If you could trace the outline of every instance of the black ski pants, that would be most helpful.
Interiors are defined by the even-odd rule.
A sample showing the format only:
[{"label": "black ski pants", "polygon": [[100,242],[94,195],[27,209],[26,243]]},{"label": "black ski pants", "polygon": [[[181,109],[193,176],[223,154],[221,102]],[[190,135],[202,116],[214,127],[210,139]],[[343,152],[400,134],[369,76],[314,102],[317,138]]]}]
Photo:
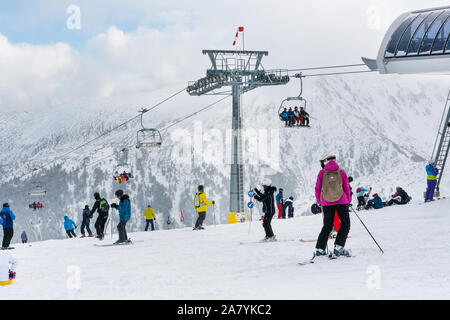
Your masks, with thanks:
[{"label": "black ski pants", "polygon": [[153,219],[148,219],[147,218],[146,223],[145,231],[148,231],[149,226],[151,223],[151,229],[152,231],[155,230],[154,225]]},{"label": "black ski pants", "polygon": [[5,248],[9,247],[9,246],[14,234],[13,228],[4,228],[3,231],[3,238],[2,247]]},{"label": "black ski pants", "polygon": [[358,207],[364,206],[365,204],[365,200],[364,196],[359,196],[358,198],[357,196],[358,203]]},{"label": "black ski pants", "polygon": [[266,213],[264,216],[263,221],[263,227],[265,231],[266,235],[266,237],[273,237],[274,235],[271,224],[272,219],[274,215],[273,213],[271,214]]},{"label": "black ski pants", "polygon": [[198,218],[195,224],[195,228],[197,228],[202,225],[206,217],[206,212],[198,212]]},{"label": "black ski pants", "polygon": [[119,242],[123,242],[127,240],[128,238],[127,239],[126,227],[127,221],[120,221],[118,225],[117,224],[117,228],[119,235]]},{"label": "black ski pants", "polygon": [[317,241],[316,248],[325,250],[330,232],[332,231],[336,211],[341,222],[339,231],[336,237],[335,241],[335,245],[339,245],[344,247],[347,239],[348,234],[350,230],[350,225],[349,206],[345,204],[337,205],[323,206],[323,226]]},{"label": "black ski pants", "polygon": [[66,232],[69,237],[69,238],[76,237],[76,235],[73,229],[69,230],[66,230]]},{"label": "black ski pants", "polygon": [[97,236],[103,236],[104,234],[104,232],[105,224],[108,218],[108,213],[99,213],[99,214],[95,223],[95,225],[94,225],[96,230]]}]

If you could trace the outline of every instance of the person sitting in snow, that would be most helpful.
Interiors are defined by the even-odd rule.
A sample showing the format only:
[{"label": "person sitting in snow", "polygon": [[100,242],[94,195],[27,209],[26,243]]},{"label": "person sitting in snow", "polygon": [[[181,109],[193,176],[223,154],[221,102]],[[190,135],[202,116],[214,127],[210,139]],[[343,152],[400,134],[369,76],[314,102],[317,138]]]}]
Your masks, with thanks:
[{"label": "person sitting in snow", "polygon": [[365,193],[369,191],[370,190],[363,188],[365,187],[360,187],[356,189],[357,195],[357,199],[358,201],[357,210],[360,210],[364,208],[365,204]]},{"label": "person sitting in snow", "polygon": [[388,206],[390,206],[394,204],[403,205],[409,203],[410,199],[409,195],[400,187],[397,187],[396,190],[397,191],[392,197],[385,205]]},{"label": "person sitting in snow", "polygon": [[384,207],[382,199],[381,199],[377,193],[376,193],[374,194],[373,195],[373,199],[372,199],[368,201],[366,206],[365,209],[368,210],[373,208],[374,209],[380,209]]}]

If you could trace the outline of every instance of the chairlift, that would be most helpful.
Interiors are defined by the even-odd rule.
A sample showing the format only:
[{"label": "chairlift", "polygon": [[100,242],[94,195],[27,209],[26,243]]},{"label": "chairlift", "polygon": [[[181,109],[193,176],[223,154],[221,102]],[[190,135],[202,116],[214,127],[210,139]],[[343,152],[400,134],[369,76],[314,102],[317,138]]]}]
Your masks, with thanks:
[{"label": "chairlift", "polygon": [[134,178],[132,171],[131,166],[128,162],[128,149],[125,148],[119,151],[119,157],[121,153],[125,153],[125,159],[119,159],[120,162],[114,166],[113,175],[114,180],[119,183],[125,182],[129,181],[130,178]]},{"label": "chairlift", "polygon": [[158,129],[152,128],[145,128],[143,124],[143,114],[148,111],[147,109],[143,109],[140,111],[141,115],[141,123],[142,129],[140,129],[137,133],[137,141],[136,148],[140,149],[141,148],[147,148],[160,147],[162,144],[162,139],[161,134]]},{"label": "chairlift", "polygon": [[[304,110],[306,113],[307,107],[307,100],[302,97],[303,91],[303,80],[304,76],[300,73],[293,76],[300,79],[300,92],[298,96],[294,97],[288,97],[281,102],[278,112],[279,117],[281,121],[285,122],[289,122],[289,127],[309,127],[309,122],[308,125],[304,125],[302,118],[298,119],[294,118],[289,121],[288,115],[283,115],[284,112],[289,110],[289,108],[293,109],[298,108],[298,111]],[[295,101],[295,104],[290,103]]]},{"label": "chairlift", "polygon": [[43,201],[42,202],[43,197],[47,194],[47,191],[44,189],[39,181],[32,183],[34,184],[34,188],[28,192],[28,196],[30,197],[30,201],[29,208],[35,210],[40,210],[44,208]]},{"label": "chairlift", "polygon": [[28,195],[34,197],[34,196],[38,197],[41,196],[45,196],[47,192],[42,186],[42,185],[40,181],[35,181],[33,182],[34,188],[28,192]]}]

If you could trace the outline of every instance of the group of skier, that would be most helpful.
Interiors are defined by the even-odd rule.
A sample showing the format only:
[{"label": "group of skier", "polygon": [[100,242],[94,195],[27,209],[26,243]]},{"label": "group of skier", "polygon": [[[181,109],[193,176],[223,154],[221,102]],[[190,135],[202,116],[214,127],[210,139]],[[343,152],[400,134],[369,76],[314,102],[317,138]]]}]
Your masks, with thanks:
[{"label": "group of skier", "polygon": [[[96,231],[96,238],[103,240],[105,231],[105,227],[108,220],[110,207],[111,208],[117,209],[119,214],[119,221],[117,228],[119,234],[119,238],[114,244],[118,244],[130,242],[127,236],[126,227],[127,222],[130,220],[131,214],[131,204],[129,196],[122,191],[124,190],[118,190],[115,192],[115,196],[119,201],[119,203],[113,203],[109,205],[108,201],[97,192],[94,193],[95,202],[91,210],[87,204],[82,213],[81,234],[81,238],[86,237],[85,230],[89,233],[87,237],[94,237],[89,225],[90,225],[90,221],[94,216],[94,212],[98,213],[94,226]],[[65,215],[64,220],[64,228],[69,238],[76,237],[75,230],[77,227],[76,223]]]},{"label": "group of skier", "polygon": [[[289,218],[293,218],[294,216],[294,208],[293,203],[294,199],[292,195],[288,198],[283,198],[284,194],[284,189],[280,188],[278,193],[275,198],[278,211],[278,219],[286,219],[286,215],[288,219]],[[287,211],[287,216],[286,214]]]},{"label": "group of skier", "polygon": [[114,180],[115,180],[119,183],[125,182],[129,181],[130,178],[133,178],[133,175],[131,173],[124,171],[121,173],[120,174],[116,171],[113,176]]},{"label": "group of skier", "polygon": [[29,205],[29,208],[34,210],[37,211],[35,210],[39,210],[43,209],[43,204],[40,202],[33,202],[33,203]]},{"label": "group of skier", "polygon": [[284,108],[280,115],[280,119],[285,122],[285,127],[304,126],[309,127],[309,120],[310,116],[302,106],[298,110],[298,106],[293,108],[295,109],[289,108],[290,109]]}]

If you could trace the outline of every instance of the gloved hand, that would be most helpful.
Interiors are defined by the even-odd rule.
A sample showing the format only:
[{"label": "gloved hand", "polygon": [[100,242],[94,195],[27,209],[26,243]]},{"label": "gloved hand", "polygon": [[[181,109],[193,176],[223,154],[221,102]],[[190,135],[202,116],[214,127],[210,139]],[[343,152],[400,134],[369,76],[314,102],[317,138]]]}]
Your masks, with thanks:
[{"label": "gloved hand", "polygon": [[112,208],[117,209],[118,207],[119,206],[115,203],[112,203],[111,206]]},{"label": "gloved hand", "polygon": [[9,271],[9,280],[11,280],[15,279],[16,273],[15,272]]},{"label": "gloved hand", "polygon": [[215,203],[215,201],[212,201],[213,206]]}]

